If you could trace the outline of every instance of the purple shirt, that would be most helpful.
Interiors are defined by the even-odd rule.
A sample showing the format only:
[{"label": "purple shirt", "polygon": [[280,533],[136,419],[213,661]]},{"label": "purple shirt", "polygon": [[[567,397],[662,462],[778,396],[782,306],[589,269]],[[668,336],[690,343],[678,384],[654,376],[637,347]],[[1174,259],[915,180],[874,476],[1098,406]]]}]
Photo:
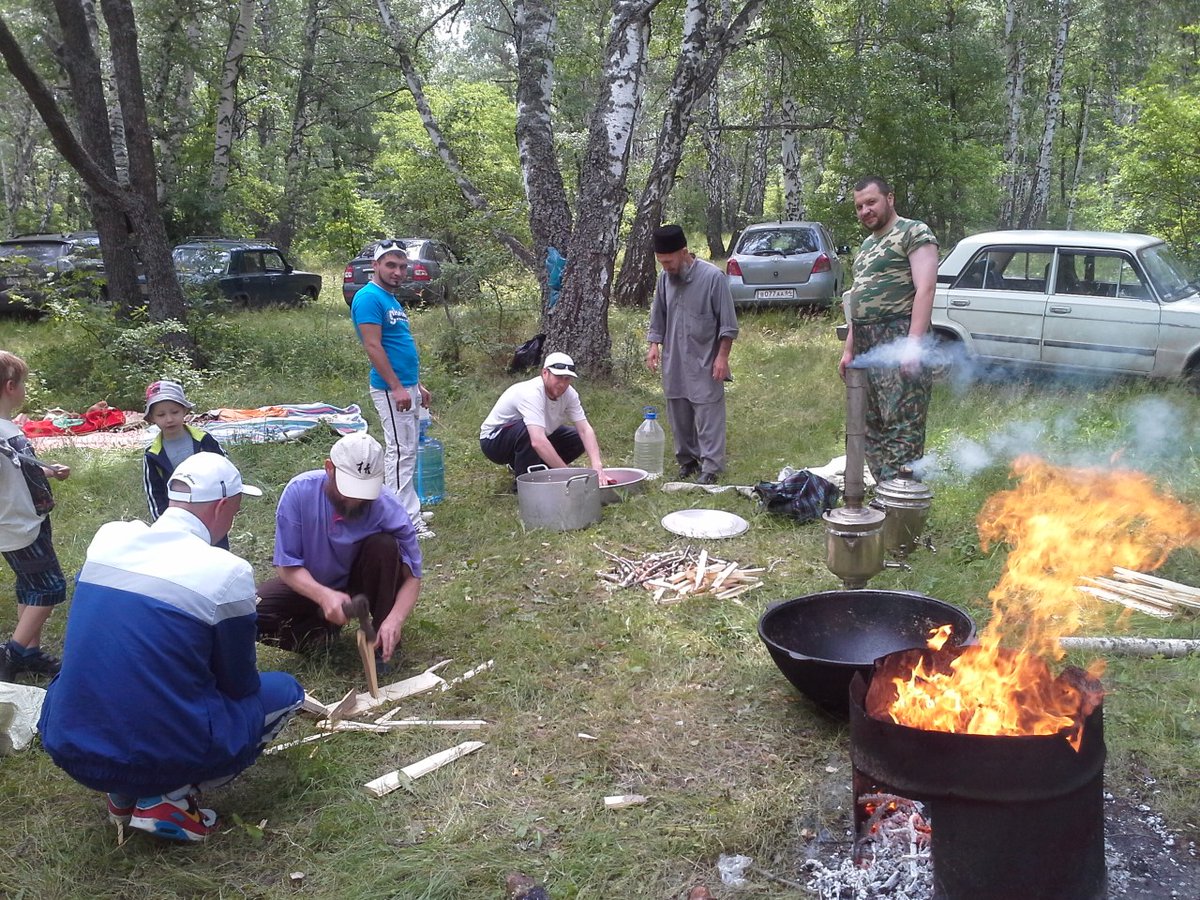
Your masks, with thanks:
[{"label": "purple shirt", "polygon": [[422,556],[411,520],[393,491],[385,484],[378,499],[370,503],[361,515],[347,519],[337,513],[324,490],[327,475],[324,470],[314,470],[295,476],[286,486],[280,498],[276,514],[276,532],[274,562],[275,566],[304,566],[318,583],[333,589],[344,589],[362,540],[377,533],[392,533],[397,540],[401,559],[418,579],[422,576]]}]

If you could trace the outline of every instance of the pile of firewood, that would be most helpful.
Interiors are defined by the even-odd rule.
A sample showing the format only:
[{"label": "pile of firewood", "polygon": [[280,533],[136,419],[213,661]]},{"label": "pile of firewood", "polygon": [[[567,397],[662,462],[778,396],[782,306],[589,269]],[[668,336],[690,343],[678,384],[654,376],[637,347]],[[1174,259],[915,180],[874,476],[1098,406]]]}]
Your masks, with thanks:
[{"label": "pile of firewood", "polygon": [[1180,583],[1114,566],[1114,577],[1085,578],[1086,585],[1078,587],[1080,591],[1107,601],[1117,603],[1158,618],[1171,618],[1182,609],[1200,610],[1200,590]]},{"label": "pile of firewood", "polygon": [[737,561],[727,561],[709,556],[707,550],[696,551],[691,548],[656,553],[637,559],[631,559],[594,546],[614,562],[615,572],[597,572],[598,576],[608,582],[610,590],[638,586],[652,592],[654,601],[663,604],[680,602],[687,597],[707,593],[723,600],[727,599],[739,604],[738,596],[762,585],[761,574],[765,568],[743,567]]}]

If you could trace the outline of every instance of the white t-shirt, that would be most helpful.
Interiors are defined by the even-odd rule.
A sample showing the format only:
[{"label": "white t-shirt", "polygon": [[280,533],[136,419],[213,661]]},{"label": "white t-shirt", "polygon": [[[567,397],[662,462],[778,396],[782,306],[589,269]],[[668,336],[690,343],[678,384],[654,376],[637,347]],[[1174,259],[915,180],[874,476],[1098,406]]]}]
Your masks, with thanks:
[{"label": "white t-shirt", "polygon": [[[20,466],[14,465],[7,456],[0,455],[0,551],[19,550],[29,546],[36,539],[44,517],[36,513],[28,486]],[[29,445],[22,430],[10,420],[0,418],[0,440],[17,450],[28,452]]]},{"label": "white t-shirt", "polygon": [[541,426],[548,435],[566,423],[575,423],[587,420],[578,393],[573,387],[569,387],[558,400],[552,400],[547,397],[543,380],[540,374],[534,378],[512,385],[502,394],[481,426],[480,439],[487,439],[495,436],[503,426],[522,420],[526,426]]}]

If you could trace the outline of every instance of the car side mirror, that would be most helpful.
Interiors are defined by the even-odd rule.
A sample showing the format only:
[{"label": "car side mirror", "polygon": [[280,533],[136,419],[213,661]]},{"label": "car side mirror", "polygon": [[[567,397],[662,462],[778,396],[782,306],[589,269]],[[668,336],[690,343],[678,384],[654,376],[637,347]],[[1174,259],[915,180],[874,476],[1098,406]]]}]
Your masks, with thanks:
[{"label": "car side mirror", "polygon": [[294,271],[294,266],[286,261],[284,264],[284,270],[285,274],[290,274]]}]

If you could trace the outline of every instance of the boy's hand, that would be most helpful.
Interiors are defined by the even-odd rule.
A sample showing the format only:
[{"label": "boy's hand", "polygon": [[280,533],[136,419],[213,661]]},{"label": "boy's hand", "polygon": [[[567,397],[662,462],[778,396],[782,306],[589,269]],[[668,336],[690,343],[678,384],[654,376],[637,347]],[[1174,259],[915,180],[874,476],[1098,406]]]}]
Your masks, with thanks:
[{"label": "boy's hand", "polygon": [[42,466],[47,476],[60,480],[65,480],[71,475],[71,470],[69,466],[61,464],[51,464]]}]

